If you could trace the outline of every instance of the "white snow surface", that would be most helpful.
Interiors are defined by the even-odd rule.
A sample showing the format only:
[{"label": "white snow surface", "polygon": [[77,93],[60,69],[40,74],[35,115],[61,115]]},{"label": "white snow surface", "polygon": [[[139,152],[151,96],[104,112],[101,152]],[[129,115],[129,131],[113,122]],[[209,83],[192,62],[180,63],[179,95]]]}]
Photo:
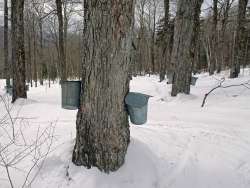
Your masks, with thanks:
[{"label": "white snow surface", "polygon": [[[101,172],[96,168],[89,169],[75,166],[71,161],[71,154],[74,146],[76,111],[63,110],[60,105],[61,97],[60,86],[56,82],[50,89],[47,85],[29,89],[27,100],[18,100],[11,110],[12,116],[24,118],[29,127],[24,130],[24,135],[30,139],[34,138],[38,129],[44,129],[52,123],[55,127],[54,137],[51,151],[41,167],[37,176],[30,186],[34,188],[250,188],[250,90],[243,86],[217,90],[209,95],[205,108],[200,107],[205,94],[218,84],[222,77],[227,78],[223,85],[239,84],[250,80],[250,69],[245,69],[239,78],[233,79],[228,79],[228,71],[212,76],[205,73],[199,74],[196,86],[192,86],[190,95],[179,95],[175,97],[170,97],[171,85],[167,85],[166,81],[159,83],[158,76],[135,76],[131,82],[130,90],[147,94],[152,96],[149,101],[148,112],[148,122],[144,125],[138,126],[131,124],[131,140],[126,157],[125,163],[118,171],[107,174]],[[23,170],[10,169],[11,177],[16,188],[21,187],[24,180],[24,175],[30,167],[31,159],[22,161],[18,166]],[[10,187],[4,167],[0,166],[0,188],[6,188]],[[4,143],[5,131],[0,128],[0,143]],[[0,94],[4,96],[4,80],[0,80]],[[1,103],[0,108],[0,118],[6,113]],[[38,170],[37,166],[33,171],[33,175]]]}]

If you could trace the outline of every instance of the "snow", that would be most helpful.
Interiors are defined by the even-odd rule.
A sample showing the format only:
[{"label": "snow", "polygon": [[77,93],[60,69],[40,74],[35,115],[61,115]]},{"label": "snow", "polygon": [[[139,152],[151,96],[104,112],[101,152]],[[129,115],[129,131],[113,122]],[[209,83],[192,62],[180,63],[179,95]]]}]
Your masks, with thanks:
[{"label": "snow", "polygon": [[[170,96],[171,85],[167,85],[165,81],[159,84],[157,76],[142,76],[133,78],[131,85],[131,91],[141,92],[153,96],[149,101],[148,121],[145,125],[139,126],[131,125],[131,141],[126,158],[125,164],[116,172],[105,174],[95,168],[89,169],[74,166],[71,161],[71,155],[74,144],[76,112],[62,109],[60,105],[60,84],[53,84],[50,89],[47,85],[29,90],[27,100],[18,100],[11,112],[13,116],[25,118],[25,122],[29,124],[28,129],[23,130],[26,136],[32,139],[37,132],[38,127],[45,130],[51,124],[55,125],[53,142],[51,151],[44,162],[37,177],[31,185],[35,188],[52,188],[56,187],[65,188],[168,188],[249,188],[250,186],[250,90],[245,87],[232,87],[225,89],[219,89],[209,95],[205,107],[201,109],[201,104],[205,94],[218,84],[222,77],[226,78],[224,85],[239,84],[250,80],[250,69],[246,69],[238,79],[228,79],[228,70],[218,75],[210,76],[206,73],[200,74],[196,86],[192,86],[190,95],[179,95],[174,98]],[[9,169],[16,187],[21,187],[24,175],[16,169]],[[5,169],[0,166],[0,188],[6,188],[10,187],[6,178]],[[24,170],[28,170],[31,162],[29,158],[18,165]],[[0,94],[4,95],[4,80],[0,80]],[[0,128],[0,143],[4,143],[4,132]],[[2,103],[0,109],[0,118],[5,113]],[[33,174],[39,169],[35,168]]]}]

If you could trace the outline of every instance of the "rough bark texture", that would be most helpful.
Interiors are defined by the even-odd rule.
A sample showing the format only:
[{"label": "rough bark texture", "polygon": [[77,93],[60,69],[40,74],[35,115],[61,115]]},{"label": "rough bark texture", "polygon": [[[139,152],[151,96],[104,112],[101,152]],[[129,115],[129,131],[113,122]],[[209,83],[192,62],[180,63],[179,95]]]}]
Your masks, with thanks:
[{"label": "rough bark texture", "polygon": [[57,12],[58,19],[59,25],[59,56],[60,68],[60,72],[61,80],[67,80],[66,69],[66,62],[65,53],[65,49],[64,44],[65,46],[64,39],[64,25],[63,21],[62,6],[62,1],[60,0],[56,0]]},{"label": "rough bark texture", "polygon": [[245,38],[244,36],[246,16],[246,9],[248,1],[249,0],[239,0],[238,10],[237,25],[236,36],[235,43],[234,56],[234,60],[232,64],[230,74],[230,78],[237,78],[240,72],[240,65],[243,64],[244,58],[244,54],[243,56],[246,47],[245,44]]},{"label": "rough bark texture", "polygon": [[85,53],[83,65],[83,78],[82,89],[81,106],[78,112],[76,126],[77,131],[75,147],[74,146],[72,162],[78,165],[83,165],[89,168],[93,166],[97,167],[102,171],[108,172],[117,170],[124,162],[125,156],[130,139],[130,133],[129,129],[128,116],[125,108],[124,99],[129,90],[129,81],[128,77],[129,73],[130,54],[132,45],[132,27],[134,11],[134,0],[86,0],[88,9],[87,26],[84,34],[85,40]]},{"label": "rough bark texture", "polygon": [[10,72],[9,55],[9,47],[8,43],[9,39],[8,30],[8,0],[4,0],[4,71],[6,82],[6,86],[9,87],[10,87]]},{"label": "rough bark texture", "polygon": [[201,6],[203,0],[188,0],[186,1],[178,0],[177,7],[177,13],[175,23],[175,27],[174,42],[172,54],[171,61],[174,65],[174,76],[171,95],[175,97],[178,93],[182,93],[189,94],[190,92],[190,86],[192,70],[193,60],[194,62],[195,50],[196,45],[199,26],[199,18]]},{"label": "rough bark texture", "polygon": [[12,48],[13,78],[13,88],[12,103],[13,101],[14,103],[17,98],[27,98],[26,87],[26,82],[25,84],[26,79],[25,62],[25,58],[24,37],[24,22],[23,18],[24,4],[24,0],[13,0],[11,1],[12,9],[11,23],[12,27]]}]

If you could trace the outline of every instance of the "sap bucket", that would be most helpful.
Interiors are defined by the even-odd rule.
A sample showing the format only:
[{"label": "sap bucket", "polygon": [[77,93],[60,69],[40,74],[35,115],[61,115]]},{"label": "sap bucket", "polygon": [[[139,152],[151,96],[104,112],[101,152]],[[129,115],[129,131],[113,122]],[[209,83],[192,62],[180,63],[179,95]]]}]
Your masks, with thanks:
[{"label": "sap bucket", "polygon": [[70,110],[75,110],[79,108],[80,104],[80,99],[81,85],[81,81],[63,81],[61,82],[62,94],[62,108]]},{"label": "sap bucket", "polygon": [[195,86],[193,85],[195,85],[198,78],[199,77],[196,77],[192,76],[191,81],[191,85]]},{"label": "sap bucket", "polygon": [[144,94],[133,92],[129,92],[125,99],[125,102],[127,106],[131,122],[134,124],[139,125],[145,124],[147,120],[148,101],[148,99],[152,96],[149,96]]}]

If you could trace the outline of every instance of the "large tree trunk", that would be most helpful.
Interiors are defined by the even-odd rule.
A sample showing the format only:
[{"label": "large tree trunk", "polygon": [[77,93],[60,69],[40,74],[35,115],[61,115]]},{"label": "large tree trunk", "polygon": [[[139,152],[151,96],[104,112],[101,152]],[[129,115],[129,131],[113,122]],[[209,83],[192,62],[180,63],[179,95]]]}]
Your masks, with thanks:
[{"label": "large tree trunk", "polygon": [[163,57],[161,61],[160,68],[160,82],[162,82],[165,78],[166,72],[166,68],[168,62],[169,64],[169,54],[165,52],[169,52],[169,40],[167,39],[171,38],[167,36],[171,35],[168,28],[169,28],[169,9],[170,5],[169,4],[169,0],[164,0],[164,14],[165,12],[164,20],[164,24],[163,29],[164,27],[164,32],[163,36],[164,38],[162,46],[162,53]]},{"label": "large tree trunk", "polygon": [[240,65],[243,64],[244,58],[245,44],[244,35],[245,27],[244,29],[246,18],[246,8],[248,1],[249,0],[239,0],[238,11],[237,24],[236,37],[235,42],[234,59],[232,65],[231,64],[230,78],[237,78],[240,72]]},{"label": "large tree trunk", "polygon": [[8,29],[8,0],[4,0],[4,72],[6,81],[6,85],[9,89],[10,85],[10,72],[9,55],[9,42],[8,38],[9,40]]},{"label": "large tree trunk", "polygon": [[124,99],[129,90],[129,69],[130,55],[132,44],[132,27],[134,12],[134,0],[108,0],[104,1],[98,0],[95,1],[87,0],[88,14],[86,31],[84,35],[85,39],[85,50],[83,74],[81,105],[77,115],[76,129],[77,129],[76,141],[73,153],[72,161],[77,165],[83,165],[89,168],[93,166],[97,167],[102,171],[108,172],[117,170],[124,162],[127,149],[130,139],[130,133],[129,129],[128,116],[125,108]]},{"label": "large tree trunk", "polygon": [[174,45],[173,48],[171,60],[174,65],[174,76],[171,95],[175,97],[178,93],[182,93],[189,94],[190,92],[190,86],[192,70],[192,67],[195,55],[196,46],[197,38],[199,27],[199,18],[201,6],[203,0],[188,0],[186,1],[178,0],[177,7],[177,13],[175,23]]},{"label": "large tree trunk", "polygon": [[24,36],[24,22],[23,18],[24,4],[24,0],[11,0],[12,12],[11,16],[12,34],[12,48],[13,78],[13,88],[12,103],[13,101],[14,103],[17,98],[27,98],[26,87],[25,81],[26,81],[25,60]]},{"label": "large tree trunk", "polygon": [[63,21],[62,6],[62,0],[56,0],[57,12],[58,19],[59,25],[59,56],[60,72],[60,76],[62,81],[67,80],[66,69],[65,49],[64,36],[64,25]]}]

